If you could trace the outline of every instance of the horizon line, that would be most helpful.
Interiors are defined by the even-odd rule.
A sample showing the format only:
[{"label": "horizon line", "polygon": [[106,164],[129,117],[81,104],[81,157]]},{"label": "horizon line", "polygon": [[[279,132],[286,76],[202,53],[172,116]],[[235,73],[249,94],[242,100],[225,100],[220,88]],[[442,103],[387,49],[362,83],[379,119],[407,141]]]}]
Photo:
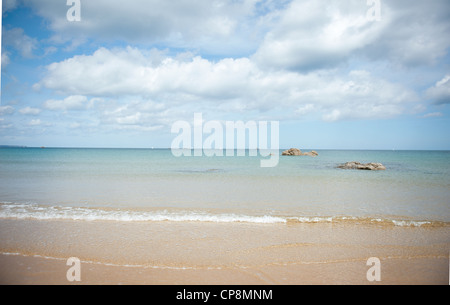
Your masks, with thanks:
[{"label": "horizon line", "polygon": [[[20,148],[43,149],[120,149],[153,150],[172,150],[172,148],[160,147],[96,147],[56,146],[37,146],[15,145],[6,145],[0,144],[0,148]],[[355,149],[357,148],[300,148],[301,151],[307,150],[330,151],[450,151],[450,149],[392,149],[370,148],[362,148]],[[185,149],[179,148],[176,150],[195,150],[195,148]],[[247,148],[243,149],[237,148],[232,148],[235,150],[252,150]],[[288,148],[283,148],[277,149],[281,151],[287,150],[294,147]],[[220,150],[222,149],[201,149],[204,150]],[[263,150],[276,150],[268,148]],[[224,152],[228,148],[223,148]],[[262,150],[258,148],[257,150]]]}]

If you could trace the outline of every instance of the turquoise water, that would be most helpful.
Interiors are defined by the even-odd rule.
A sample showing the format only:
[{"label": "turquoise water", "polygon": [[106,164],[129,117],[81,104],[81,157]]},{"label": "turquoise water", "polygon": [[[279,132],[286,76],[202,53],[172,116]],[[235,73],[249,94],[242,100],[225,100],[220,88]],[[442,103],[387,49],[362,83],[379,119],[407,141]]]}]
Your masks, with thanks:
[{"label": "turquoise water", "polygon": [[[450,222],[450,151],[338,151],[328,150],[318,151],[319,157],[281,157],[278,166],[273,168],[260,168],[260,157],[174,157],[170,150],[114,149],[2,148],[0,152],[0,218],[26,218],[91,220],[152,221],[235,221],[280,222],[288,220],[329,221],[330,217],[351,218],[369,218],[373,220],[402,220]],[[388,170],[374,172],[337,169],[337,165],[348,161],[379,162],[386,166]]]}]

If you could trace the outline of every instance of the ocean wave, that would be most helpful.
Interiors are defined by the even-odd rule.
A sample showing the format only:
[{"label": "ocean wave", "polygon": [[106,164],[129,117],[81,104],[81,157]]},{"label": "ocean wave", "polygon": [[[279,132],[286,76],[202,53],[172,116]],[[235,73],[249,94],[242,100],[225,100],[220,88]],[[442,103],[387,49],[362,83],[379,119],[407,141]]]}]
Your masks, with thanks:
[{"label": "ocean wave", "polygon": [[18,204],[4,203],[0,205],[0,218],[30,219],[43,220],[69,220],[92,221],[109,221],[132,222],[161,222],[165,221],[180,222],[208,222],[227,223],[236,222],[259,223],[287,223],[285,218],[265,215],[261,216],[255,216],[231,214],[211,214],[202,212],[188,211],[170,212],[166,210],[156,211],[139,211],[119,209],[106,209],[78,207],[48,206],[41,206],[33,204]]},{"label": "ocean wave", "polygon": [[0,219],[21,219],[44,220],[99,221],[136,222],[200,222],[223,223],[243,223],[266,224],[302,224],[324,223],[335,224],[342,223],[365,224],[371,224],[404,227],[445,227],[450,226],[449,222],[381,218],[365,217],[343,216],[285,216],[263,215],[259,216],[228,213],[229,214],[216,214],[200,211],[179,211],[157,210],[150,211],[78,207],[52,206],[48,206],[33,204],[9,203],[0,203]]}]

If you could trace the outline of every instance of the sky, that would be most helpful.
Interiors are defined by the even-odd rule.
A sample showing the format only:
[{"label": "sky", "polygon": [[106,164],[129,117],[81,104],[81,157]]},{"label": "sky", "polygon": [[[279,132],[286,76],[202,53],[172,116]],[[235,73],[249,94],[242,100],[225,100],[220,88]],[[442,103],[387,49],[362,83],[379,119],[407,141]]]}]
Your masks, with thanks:
[{"label": "sky", "polygon": [[176,135],[171,133],[171,127],[176,121],[183,120],[193,123],[194,113],[202,113],[204,121],[280,121],[280,148],[321,149],[375,149],[450,150],[450,4],[448,0],[336,0],[132,0],[128,1],[108,0],[3,0],[2,26],[0,132],[0,145],[21,145],[35,147],[93,147],[168,148]]}]

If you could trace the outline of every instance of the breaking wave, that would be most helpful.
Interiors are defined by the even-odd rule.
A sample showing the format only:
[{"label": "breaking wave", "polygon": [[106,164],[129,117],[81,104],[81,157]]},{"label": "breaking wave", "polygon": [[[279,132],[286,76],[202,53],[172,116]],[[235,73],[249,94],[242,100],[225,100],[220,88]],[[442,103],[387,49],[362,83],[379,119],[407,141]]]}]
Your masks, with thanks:
[{"label": "breaking wave", "polygon": [[224,223],[243,223],[266,224],[289,224],[312,223],[324,223],[335,224],[339,223],[370,224],[406,227],[445,227],[450,226],[450,223],[437,221],[425,221],[368,217],[340,216],[285,216],[263,215],[259,216],[228,213],[229,214],[217,214],[200,211],[179,211],[157,210],[147,211],[120,209],[90,208],[82,207],[48,206],[33,204],[5,203],[0,203],[0,218],[5,219],[59,220],[86,221],[106,221],[129,222],[201,222]]}]

